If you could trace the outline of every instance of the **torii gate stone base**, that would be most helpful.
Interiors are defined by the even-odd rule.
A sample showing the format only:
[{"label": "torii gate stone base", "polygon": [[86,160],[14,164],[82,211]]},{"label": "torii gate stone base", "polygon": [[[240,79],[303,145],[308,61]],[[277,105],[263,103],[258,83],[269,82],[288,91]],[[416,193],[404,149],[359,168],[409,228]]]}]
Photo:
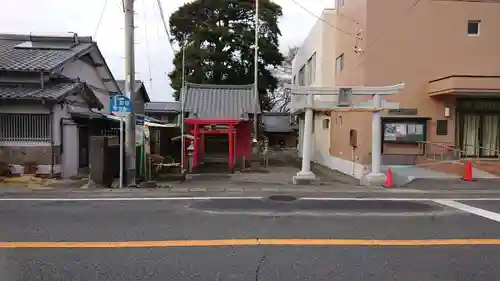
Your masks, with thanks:
[{"label": "torii gate stone base", "polygon": [[[404,84],[392,85],[394,86],[376,87],[330,87],[326,88],[318,87],[295,87],[289,86],[285,87],[285,91],[292,95],[291,111],[295,113],[299,111],[305,110],[305,118],[302,147],[302,168],[293,179],[293,184],[309,184],[317,178],[311,170],[311,155],[313,118],[314,110],[350,112],[372,112],[372,168],[370,173],[366,177],[361,180],[361,184],[369,186],[383,186],[386,176],[380,171],[381,161],[381,116],[380,112],[387,109],[396,109],[400,106],[389,107],[386,103],[382,106],[381,96],[395,94],[404,88]],[[353,95],[357,95],[372,96],[372,102],[356,105],[352,105],[351,101]],[[314,99],[314,95],[333,95],[337,96],[337,102],[327,102]],[[304,103],[303,96],[308,96]]]}]

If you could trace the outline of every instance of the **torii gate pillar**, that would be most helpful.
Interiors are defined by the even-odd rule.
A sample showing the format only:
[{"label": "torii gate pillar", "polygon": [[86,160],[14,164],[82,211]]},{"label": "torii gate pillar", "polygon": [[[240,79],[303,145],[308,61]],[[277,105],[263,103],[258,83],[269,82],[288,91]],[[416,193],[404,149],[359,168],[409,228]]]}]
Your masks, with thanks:
[{"label": "torii gate pillar", "polygon": [[302,145],[302,166],[301,171],[297,173],[297,175],[293,177],[293,182],[295,185],[300,184],[308,184],[316,179],[315,174],[311,170],[311,155],[312,139],[313,117],[314,112],[313,105],[314,101],[312,92],[307,95],[307,106],[305,112],[304,133]]}]

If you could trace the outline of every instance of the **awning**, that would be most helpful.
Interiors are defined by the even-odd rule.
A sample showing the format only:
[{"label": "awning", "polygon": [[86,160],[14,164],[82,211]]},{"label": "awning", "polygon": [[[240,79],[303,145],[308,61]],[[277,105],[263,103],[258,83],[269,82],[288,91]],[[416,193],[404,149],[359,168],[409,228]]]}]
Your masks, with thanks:
[{"label": "awning", "polygon": [[144,126],[153,127],[157,127],[170,128],[174,128],[179,127],[175,124],[164,124],[149,122],[144,122]]},{"label": "awning", "polygon": [[469,75],[453,75],[444,77],[430,81],[428,87],[428,96],[434,96],[446,95],[461,96],[500,96],[500,76],[491,76]]},{"label": "awning", "polygon": [[[190,134],[184,134],[184,138],[188,140],[193,140],[194,138],[194,136]],[[182,136],[178,136],[171,138],[172,141],[176,141],[181,139]]]},{"label": "awning", "polygon": [[85,108],[82,108],[70,106],[68,110],[68,113],[73,117],[77,117],[87,119],[101,119],[114,121],[119,122],[121,119],[113,115],[106,114],[100,113],[96,111],[91,111]]}]

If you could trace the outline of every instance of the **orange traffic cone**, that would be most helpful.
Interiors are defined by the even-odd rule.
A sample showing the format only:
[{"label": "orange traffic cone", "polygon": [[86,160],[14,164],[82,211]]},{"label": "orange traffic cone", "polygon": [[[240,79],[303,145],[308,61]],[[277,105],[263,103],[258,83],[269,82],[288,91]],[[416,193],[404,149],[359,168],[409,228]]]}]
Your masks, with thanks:
[{"label": "orange traffic cone", "polygon": [[472,164],[470,160],[468,160],[467,162],[466,160],[465,171],[463,178],[463,181],[472,181]]},{"label": "orange traffic cone", "polygon": [[387,188],[393,187],[393,183],[392,170],[391,168],[388,168],[386,180],[385,184],[383,186]]}]

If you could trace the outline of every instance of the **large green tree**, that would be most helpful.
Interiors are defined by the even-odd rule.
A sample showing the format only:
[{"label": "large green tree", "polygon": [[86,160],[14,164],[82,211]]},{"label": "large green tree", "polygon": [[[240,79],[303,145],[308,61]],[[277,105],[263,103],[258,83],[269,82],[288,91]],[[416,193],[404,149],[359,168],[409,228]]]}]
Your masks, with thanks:
[{"label": "large green tree", "polygon": [[[171,15],[169,23],[172,40],[180,46],[185,48],[186,81],[192,83],[239,85],[250,84],[254,83],[254,76],[255,6],[255,0],[197,0],[183,5]],[[284,57],[279,51],[279,44],[278,39],[281,34],[278,24],[278,20],[282,13],[281,7],[269,0],[259,0],[259,47],[258,80],[261,105],[263,109],[270,109],[270,99],[268,94],[274,92],[279,84],[271,69],[282,64]],[[174,62],[175,69],[169,74],[172,88],[175,90],[174,99],[179,100],[182,81],[182,51],[175,53]]]}]

